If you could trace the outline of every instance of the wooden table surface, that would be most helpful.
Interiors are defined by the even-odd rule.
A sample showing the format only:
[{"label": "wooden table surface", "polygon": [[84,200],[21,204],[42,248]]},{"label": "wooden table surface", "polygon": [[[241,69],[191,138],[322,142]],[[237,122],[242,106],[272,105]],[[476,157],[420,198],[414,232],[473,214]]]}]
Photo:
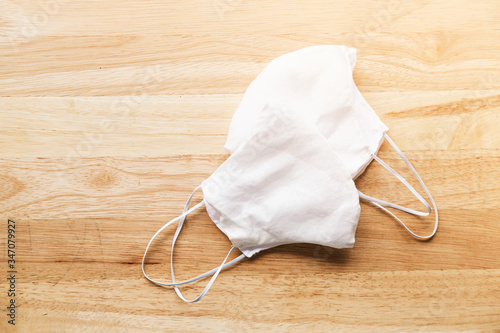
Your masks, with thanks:
[{"label": "wooden table surface", "polygon": [[[289,1],[203,0],[175,1],[10,1],[0,0],[0,201],[2,269],[0,330],[24,332],[103,332],[142,331],[201,332],[408,331],[499,331],[500,325],[500,1]],[[230,121],[248,85],[272,58],[309,45],[342,44],[359,49],[354,78],[360,90],[390,130],[389,134],[412,162],[434,196],[439,209],[440,225],[437,235],[429,242],[414,241],[389,215],[363,202],[354,249],[340,250],[305,244],[277,246],[222,272],[205,299],[193,305],[182,302],[172,289],[155,286],[142,277],[140,263],[146,244],[158,228],[181,212],[189,193],[228,157],[223,148]],[[202,210],[189,217],[179,241],[175,256],[178,279],[188,278],[219,265],[231,244]],[[366,193],[420,209],[407,189],[375,162],[355,184]],[[146,271],[158,279],[169,280],[170,243],[175,227],[165,231],[153,247]],[[7,252],[8,219],[15,221],[15,297],[7,296],[9,270]],[[383,145],[379,154],[413,183],[417,184],[388,144]],[[432,230],[432,219],[401,215],[413,229],[423,233]],[[182,288],[189,299],[199,294],[207,280]],[[10,325],[7,306],[12,298],[16,303],[15,326]]]}]

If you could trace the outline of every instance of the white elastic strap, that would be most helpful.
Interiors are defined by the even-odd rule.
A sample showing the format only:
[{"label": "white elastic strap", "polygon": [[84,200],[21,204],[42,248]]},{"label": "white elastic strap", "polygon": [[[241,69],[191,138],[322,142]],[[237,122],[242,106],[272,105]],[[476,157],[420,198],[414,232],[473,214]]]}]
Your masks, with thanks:
[{"label": "white elastic strap", "polygon": [[423,216],[428,216],[432,211],[431,207],[413,187],[400,175],[393,169],[375,155],[373,155],[374,159],[376,160],[385,168],[390,172],[408,188],[423,205],[427,208],[428,212],[422,212],[378,199],[368,196],[359,191],[358,191],[360,198],[367,200],[388,213],[392,216],[414,237],[419,240],[427,240],[433,237],[437,231],[438,227],[438,211],[434,200],[421,178],[408,160],[386,133],[384,133],[385,140],[387,140],[409,168],[420,184],[429,198],[435,213],[435,224],[433,232],[426,236],[421,236],[414,233],[395,215],[384,207],[385,206],[397,209],[414,215]]},{"label": "white elastic strap", "polygon": [[[171,256],[171,271],[173,286],[175,291],[179,297],[183,300],[187,302],[192,303],[199,301],[208,291],[212,285],[218,275],[222,269],[231,265],[237,262],[245,257],[243,254],[229,263],[225,264],[230,254],[235,248],[234,245],[230,250],[226,257],[222,263],[218,268],[212,270],[199,276],[206,276],[213,272],[215,273],[201,294],[196,298],[192,300],[187,300],[182,294],[178,287],[179,284],[176,283],[174,271],[173,260],[173,256],[175,244],[184,224],[185,218],[187,216],[181,217],[181,219],[174,235],[172,243]],[[188,211],[189,206],[192,199],[196,191],[201,188],[201,185],[194,190],[186,202],[184,209],[184,212]]]},{"label": "white elastic strap", "polygon": [[[173,255],[173,247],[182,227],[186,216],[198,208],[204,205],[204,200],[188,210],[189,205],[194,194],[201,186],[199,186],[193,191],[186,204],[182,214],[167,223],[155,233],[147,245],[142,261],[142,272],[146,279],[155,284],[163,286],[173,286],[177,289],[178,286],[194,282],[211,275],[215,274],[209,282],[205,289],[199,297],[192,301],[188,301],[181,295],[179,295],[180,291],[176,291],[180,298],[187,302],[197,302],[207,293],[220,271],[234,264],[244,258],[246,256],[243,254],[227,263],[226,262],[229,255],[234,249],[233,246],[221,265],[196,277],[180,282],[175,281],[175,277],[173,271],[172,261]],[[156,237],[166,228],[177,220],[182,220],[178,228],[177,228],[172,247],[171,260],[172,273],[173,283],[168,283],[154,280],[147,275],[145,271],[145,259],[150,246]]]},{"label": "white elastic strap", "polygon": [[372,154],[372,157],[391,173],[407,187],[422,204],[426,207],[427,211],[425,212],[418,211],[407,207],[402,206],[379,199],[366,195],[358,190],[360,198],[382,205],[400,210],[414,215],[421,216],[428,216],[432,211],[431,207],[413,187],[413,186],[406,181],[398,172],[393,169],[377,156]]}]

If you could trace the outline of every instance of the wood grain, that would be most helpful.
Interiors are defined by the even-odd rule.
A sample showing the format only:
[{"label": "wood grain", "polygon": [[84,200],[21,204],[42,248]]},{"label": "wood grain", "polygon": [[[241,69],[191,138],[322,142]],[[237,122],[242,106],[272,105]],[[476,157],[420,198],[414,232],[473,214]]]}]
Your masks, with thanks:
[{"label": "wood grain", "polygon": [[[5,227],[0,232],[2,268],[7,273],[7,219],[16,220],[17,304],[16,327],[7,324],[7,283],[2,277],[0,331],[17,332],[187,331],[192,332],[316,331],[383,332],[498,332],[500,328],[500,185],[500,3],[496,1],[378,1],[336,2],[321,0],[298,2],[223,0],[155,1],[0,1],[0,218]],[[272,58],[303,47],[321,44],[343,44],[359,49],[354,78],[364,96],[390,130],[389,134],[410,159],[433,194],[439,209],[441,227],[433,240],[424,243],[413,240],[390,216],[363,202],[354,249],[337,250],[305,243],[272,248],[223,272],[205,298],[194,306],[180,301],[171,289],[154,286],[145,280],[139,267],[146,243],[161,225],[179,214],[190,191],[213,172],[228,156],[223,147],[232,115],[248,85]],[[218,266],[231,244],[202,210],[189,217],[174,254],[180,280]],[[355,183],[364,193],[418,208],[418,201],[380,166],[374,162]],[[155,277],[169,279],[169,242],[175,230],[167,229],[153,246],[146,270]],[[398,155],[385,143],[378,155],[418,187]],[[432,220],[401,215],[414,230],[424,233],[432,229]],[[202,290],[206,280],[182,288],[190,299]]]}]

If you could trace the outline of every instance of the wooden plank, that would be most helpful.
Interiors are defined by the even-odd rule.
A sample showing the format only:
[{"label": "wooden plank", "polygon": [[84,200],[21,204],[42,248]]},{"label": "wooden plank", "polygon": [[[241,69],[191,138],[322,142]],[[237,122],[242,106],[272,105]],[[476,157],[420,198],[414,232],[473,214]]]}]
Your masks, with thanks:
[{"label": "wooden plank", "polygon": [[[30,264],[31,269],[24,274],[27,280],[37,282],[25,283],[20,301],[24,303],[19,320],[28,324],[26,330],[47,327],[52,330],[121,331],[125,330],[182,331],[272,331],[283,332],[307,330],[314,331],[345,330],[359,332],[377,330],[390,332],[488,330],[499,325],[498,315],[500,305],[498,301],[500,270],[438,270],[340,273],[327,262],[317,266],[329,270],[328,274],[305,270],[292,274],[284,269],[268,272],[262,269],[258,260],[253,260],[232,268],[220,276],[210,293],[218,297],[208,297],[194,307],[190,304],[179,302],[174,293],[144,282],[134,265],[90,263],[76,263]],[[184,287],[183,292],[192,297],[203,288],[203,282],[193,287]],[[66,275],[60,280],[61,265],[68,269]]]},{"label": "wooden plank", "polygon": [[[233,0],[189,1],[168,4],[162,1],[106,3],[96,1],[76,2],[53,0],[33,6],[27,1],[16,3],[2,0],[5,16],[2,31],[0,55],[7,66],[0,67],[0,96],[90,96],[130,95],[132,90],[145,76],[145,67],[158,67],[164,78],[160,84],[147,86],[149,94],[207,94],[242,93],[251,81],[270,60],[282,54],[305,46],[323,44],[342,44],[358,48],[359,55],[355,76],[359,86],[375,91],[445,90],[483,89],[485,82],[493,89],[500,89],[497,78],[500,73],[498,30],[491,28],[500,18],[498,1],[484,1],[479,4],[463,1],[447,4],[439,1],[415,2],[400,0],[381,2],[343,4],[342,11],[327,1],[310,1],[283,8],[281,3],[273,1],[250,2]],[[349,13],[349,20],[345,20],[345,13]]]},{"label": "wooden plank", "polygon": [[[49,97],[8,97],[0,98],[3,120],[0,124],[0,157],[63,157],[71,162],[80,157],[117,156],[166,156],[176,154],[220,154],[226,152],[223,148],[232,115],[240,103],[242,95],[208,95],[84,97],[59,98]],[[496,149],[500,146],[500,90],[483,90],[392,93],[363,93],[366,99],[390,129],[389,133],[403,151],[422,150]]]}]

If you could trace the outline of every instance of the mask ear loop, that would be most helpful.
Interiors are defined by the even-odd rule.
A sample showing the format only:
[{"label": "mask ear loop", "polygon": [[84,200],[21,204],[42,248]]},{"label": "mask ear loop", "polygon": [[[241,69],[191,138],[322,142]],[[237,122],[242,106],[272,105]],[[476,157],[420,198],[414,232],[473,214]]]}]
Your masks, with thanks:
[{"label": "mask ear loop", "polygon": [[[142,271],[145,278],[156,285],[165,286],[173,286],[178,296],[183,300],[190,303],[196,302],[202,299],[206,294],[212,285],[222,269],[224,269],[236,263],[246,256],[243,254],[227,263],[226,262],[229,256],[235,248],[234,245],[230,250],[221,265],[211,270],[191,279],[179,282],[175,280],[173,265],[173,251],[177,238],[179,235],[187,215],[205,204],[206,202],[202,201],[188,210],[189,205],[194,194],[202,186],[198,186],[193,192],[187,201],[183,213],[179,216],[171,220],[158,230],[151,239],[148,244],[142,259]],[[171,263],[172,283],[168,283],[154,280],[147,275],[145,271],[145,259],[150,246],[156,237],[166,228],[178,220],[181,220],[174,236],[171,255]],[[177,286],[188,284],[209,276],[213,275],[212,277],[203,291],[198,297],[190,301],[184,298]]]},{"label": "mask ear loop", "polygon": [[428,212],[423,212],[419,211],[392,203],[379,199],[366,195],[358,190],[359,196],[360,198],[376,203],[403,211],[407,213],[419,216],[428,216],[432,211],[431,207],[413,187],[413,186],[406,181],[398,172],[393,169],[383,161],[376,155],[372,154],[372,158],[374,159],[390,172],[403,183],[426,208]]},{"label": "mask ear loop", "polygon": [[429,240],[434,236],[438,228],[438,213],[435,201],[422,180],[409,161],[385,132],[383,137],[387,140],[409,168],[420,184],[429,198],[435,213],[435,224],[432,233],[426,236],[421,236],[413,232],[395,215],[383,206],[394,208],[418,216],[428,216],[432,211],[431,207],[413,187],[398,173],[384,162],[376,155],[372,155],[375,160],[376,160],[385,168],[390,172],[408,188],[423,205],[427,208],[428,212],[422,212],[378,199],[368,196],[359,191],[358,191],[360,198],[367,200],[391,215],[415,238],[419,240]]}]

